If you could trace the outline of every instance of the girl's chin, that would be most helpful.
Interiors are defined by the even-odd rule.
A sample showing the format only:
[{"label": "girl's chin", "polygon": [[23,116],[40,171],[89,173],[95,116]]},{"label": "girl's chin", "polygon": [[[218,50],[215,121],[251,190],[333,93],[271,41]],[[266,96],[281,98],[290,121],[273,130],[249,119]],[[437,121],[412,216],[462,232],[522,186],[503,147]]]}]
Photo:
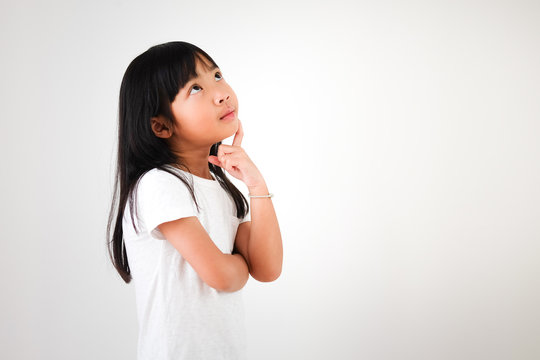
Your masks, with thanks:
[{"label": "girl's chin", "polygon": [[222,141],[233,136],[237,133],[239,126],[239,121],[235,120],[228,123],[221,124],[221,129],[219,132],[219,134],[216,139],[216,142]]},{"label": "girl's chin", "polygon": [[227,133],[231,134],[226,137],[228,137],[232,136],[237,133],[239,126],[239,125],[238,121],[235,120],[231,122],[227,125],[231,125],[230,126],[228,130],[229,130]]}]

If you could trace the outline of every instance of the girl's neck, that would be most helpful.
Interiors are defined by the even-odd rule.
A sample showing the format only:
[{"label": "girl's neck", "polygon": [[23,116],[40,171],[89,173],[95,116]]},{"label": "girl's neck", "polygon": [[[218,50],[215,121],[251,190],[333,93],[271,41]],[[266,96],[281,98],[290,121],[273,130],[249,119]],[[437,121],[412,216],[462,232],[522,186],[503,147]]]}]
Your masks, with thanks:
[{"label": "girl's neck", "polygon": [[185,141],[182,141],[183,147],[174,146],[172,151],[178,160],[176,166],[196,176],[206,179],[213,180],[210,172],[208,158],[210,152],[211,146],[199,146],[201,145],[194,146],[189,144]]}]

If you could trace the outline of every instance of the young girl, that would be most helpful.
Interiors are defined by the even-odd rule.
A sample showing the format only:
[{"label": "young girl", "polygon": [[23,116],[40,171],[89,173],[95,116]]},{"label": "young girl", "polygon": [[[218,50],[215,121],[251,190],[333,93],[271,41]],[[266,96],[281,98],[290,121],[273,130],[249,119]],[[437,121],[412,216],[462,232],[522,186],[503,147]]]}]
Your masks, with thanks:
[{"label": "young girl", "polygon": [[[267,282],[277,279],[281,273],[283,252],[280,230],[269,192],[262,175],[241,146],[243,131],[238,115],[238,102],[235,94],[224,78],[220,69],[210,56],[198,47],[185,42],[170,42],[152,47],[134,59],[125,72],[120,89],[118,153],[116,181],[107,230],[109,256],[120,275],[127,284],[134,279],[139,327],[138,359],[246,359],[246,337],[241,290],[250,276],[259,281]],[[250,203],[231,182],[223,170],[245,183],[249,191]],[[221,144],[222,140],[234,135],[232,145]]]}]

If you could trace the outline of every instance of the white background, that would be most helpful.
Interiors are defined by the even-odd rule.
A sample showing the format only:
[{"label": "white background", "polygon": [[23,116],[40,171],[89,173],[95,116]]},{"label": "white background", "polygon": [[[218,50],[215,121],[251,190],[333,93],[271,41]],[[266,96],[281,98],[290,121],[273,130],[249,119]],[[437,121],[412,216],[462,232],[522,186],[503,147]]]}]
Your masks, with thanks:
[{"label": "white background", "polygon": [[238,96],[245,136],[242,146],[262,172],[272,193],[284,243],[283,273],[275,283],[259,283],[251,278],[244,289],[251,359],[540,359],[540,85],[540,4],[536,1],[266,1],[41,1],[6,1],[0,3],[1,144],[2,154],[0,272],[1,285],[0,359],[135,359],[137,335],[134,287],[123,283],[109,261],[105,243],[105,228],[111,197],[116,146],[117,99],[122,76],[130,61],[152,45],[175,40],[189,41],[211,54]]}]

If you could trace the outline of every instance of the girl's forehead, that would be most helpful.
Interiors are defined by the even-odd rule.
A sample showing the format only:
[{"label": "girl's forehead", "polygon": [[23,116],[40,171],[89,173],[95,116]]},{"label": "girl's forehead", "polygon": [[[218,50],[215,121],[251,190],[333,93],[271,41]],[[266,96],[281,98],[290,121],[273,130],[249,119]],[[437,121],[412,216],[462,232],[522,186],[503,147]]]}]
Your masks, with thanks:
[{"label": "girl's forehead", "polygon": [[[201,55],[197,55],[195,63],[196,65],[196,69],[201,68],[204,70],[209,71],[214,70],[212,69],[218,68],[212,64],[209,60],[205,58]],[[200,75],[198,71],[196,71],[198,76],[199,75]]]},{"label": "girl's forehead", "polygon": [[214,65],[214,64],[207,60],[197,59],[196,62],[195,74],[191,80],[195,80],[195,79],[199,78],[206,73],[218,68],[218,67]]}]

